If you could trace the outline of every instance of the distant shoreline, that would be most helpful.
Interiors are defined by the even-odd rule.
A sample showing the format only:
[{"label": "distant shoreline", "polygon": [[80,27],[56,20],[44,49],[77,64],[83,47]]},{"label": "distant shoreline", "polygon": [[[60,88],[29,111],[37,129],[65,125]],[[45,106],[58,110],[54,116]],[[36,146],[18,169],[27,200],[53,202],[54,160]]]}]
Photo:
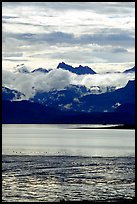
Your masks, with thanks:
[{"label": "distant shoreline", "polygon": [[87,126],[83,127],[85,126],[81,127],[76,127],[72,129],[133,129],[134,130],[135,129],[135,125],[122,125],[110,126],[106,126],[105,128],[105,125],[100,127],[99,126],[97,127],[85,127]]},{"label": "distant shoreline", "polygon": [[39,123],[35,124],[23,124],[25,123],[19,124],[3,124],[5,123],[2,124],[3,126],[8,125],[18,125],[16,126],[21,125],[43,125],[41,126],[45,125],[58,126],[62,125],[66,128],[67,126],[67,129],[130,129],[135,130],[135,125],[131,125],[117,124],[75,124],[71,123],[73,124],[66,123],[68,124],[55,123],[51,123],[45,124],[41,123],[37,124]]}]

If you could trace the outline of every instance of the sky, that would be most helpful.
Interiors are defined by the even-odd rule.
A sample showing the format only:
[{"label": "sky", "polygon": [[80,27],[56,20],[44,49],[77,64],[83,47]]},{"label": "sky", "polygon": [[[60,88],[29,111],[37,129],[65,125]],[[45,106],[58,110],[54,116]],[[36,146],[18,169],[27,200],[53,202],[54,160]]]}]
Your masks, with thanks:
[{"label": "sky", "polygon": [[90,67],[95,71],[99,73],[109,71],[123,71],[134,66],[135,64],[135,2],[2,2],[2,58],[3,70],[13,70],[18,65],[23,63],[31,70],[39,67],[48,68],[56,68],[59,62],[64,62],[75,67],[81,65]]}]

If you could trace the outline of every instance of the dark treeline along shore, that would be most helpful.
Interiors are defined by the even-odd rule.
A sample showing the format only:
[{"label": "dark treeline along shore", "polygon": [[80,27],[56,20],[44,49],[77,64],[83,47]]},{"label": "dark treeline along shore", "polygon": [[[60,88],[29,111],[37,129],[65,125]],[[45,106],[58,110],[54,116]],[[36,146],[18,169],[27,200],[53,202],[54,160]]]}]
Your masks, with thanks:
[{"label": "dark treeline along shore", "polygon": [[80,127],[77,127],[77,129],[135,129],[135,125],[126,125],[122,124],[124,125],[118,125],[118,124],[114,126],[106,126],[105,128],[105,125],[100,127],[88,127],[84,126]]}]

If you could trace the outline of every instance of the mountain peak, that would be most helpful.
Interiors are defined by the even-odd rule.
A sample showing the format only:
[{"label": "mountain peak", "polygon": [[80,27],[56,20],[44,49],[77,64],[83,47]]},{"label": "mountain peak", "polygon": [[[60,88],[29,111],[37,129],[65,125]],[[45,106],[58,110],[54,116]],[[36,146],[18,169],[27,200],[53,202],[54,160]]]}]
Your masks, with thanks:
[{"label": "mountain peak", "polygon": [[38,69],[34,69],[34,70],[30,72],[32,73],[36,72],[49,73],[47,72],[52,71],[50,70],[52,69],[48,70],[44,68],[36,68]]},{"label": "mountain peak", "polygon": [[91,67],[79,65],[79,67],[73,67],[70,65],[65,64],[67,63],[62,62],[58,64],[57,69],[62,68],[60,69],[67,70],[78,75],[91,74],[95,74],[97,73],[90,68]]},{"label": "mountain peak", "polygon": [[131,73],[135,72],[135,66],[131,68],[124,71],[124,73]]},{"label": "mountain peak", "polygon": [[65,69],[74,68],[72,66],[65,63],[66,62],[62,62],[58,64],[57,69],[60,68]]},{"label": "mountain peak", "polygon": [[24,64],[19,64],[21,65],[17,65],[15,68],[15,72],[23,73],[27,74],[25,73],[30,73],[28,69]]}]

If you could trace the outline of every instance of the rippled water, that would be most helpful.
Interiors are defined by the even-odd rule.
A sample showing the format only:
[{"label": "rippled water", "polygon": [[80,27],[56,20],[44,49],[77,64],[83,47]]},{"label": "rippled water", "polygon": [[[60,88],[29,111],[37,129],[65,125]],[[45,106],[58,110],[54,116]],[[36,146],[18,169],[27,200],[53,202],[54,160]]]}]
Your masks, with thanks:
[{"label": "rippled water", "polygon": [[63,200],[75,201],[86,200],[108,200],[127,199],[131,199],[135,197],[135,174],[134,169],[135,165],[135,161],[134,157],[89,157],[67,156],[9,156],[3,155],[3,159],[2,188],[2,197],[3,201],[31,201],[47,201],[51,202]]},{"label": "rippled water", "polygon": [[84,200],[101,201],[114,201],[128,199],[132,200],[135,196],[135,130],[129,130],[97,129],[75,129],[76,127],[69,125],[70,126],[40,125],[4,125],[2,129],[2,200],[8,202],[25,202],[37,201],[50,202],[66,200],[67,201],[80,201]]}]

